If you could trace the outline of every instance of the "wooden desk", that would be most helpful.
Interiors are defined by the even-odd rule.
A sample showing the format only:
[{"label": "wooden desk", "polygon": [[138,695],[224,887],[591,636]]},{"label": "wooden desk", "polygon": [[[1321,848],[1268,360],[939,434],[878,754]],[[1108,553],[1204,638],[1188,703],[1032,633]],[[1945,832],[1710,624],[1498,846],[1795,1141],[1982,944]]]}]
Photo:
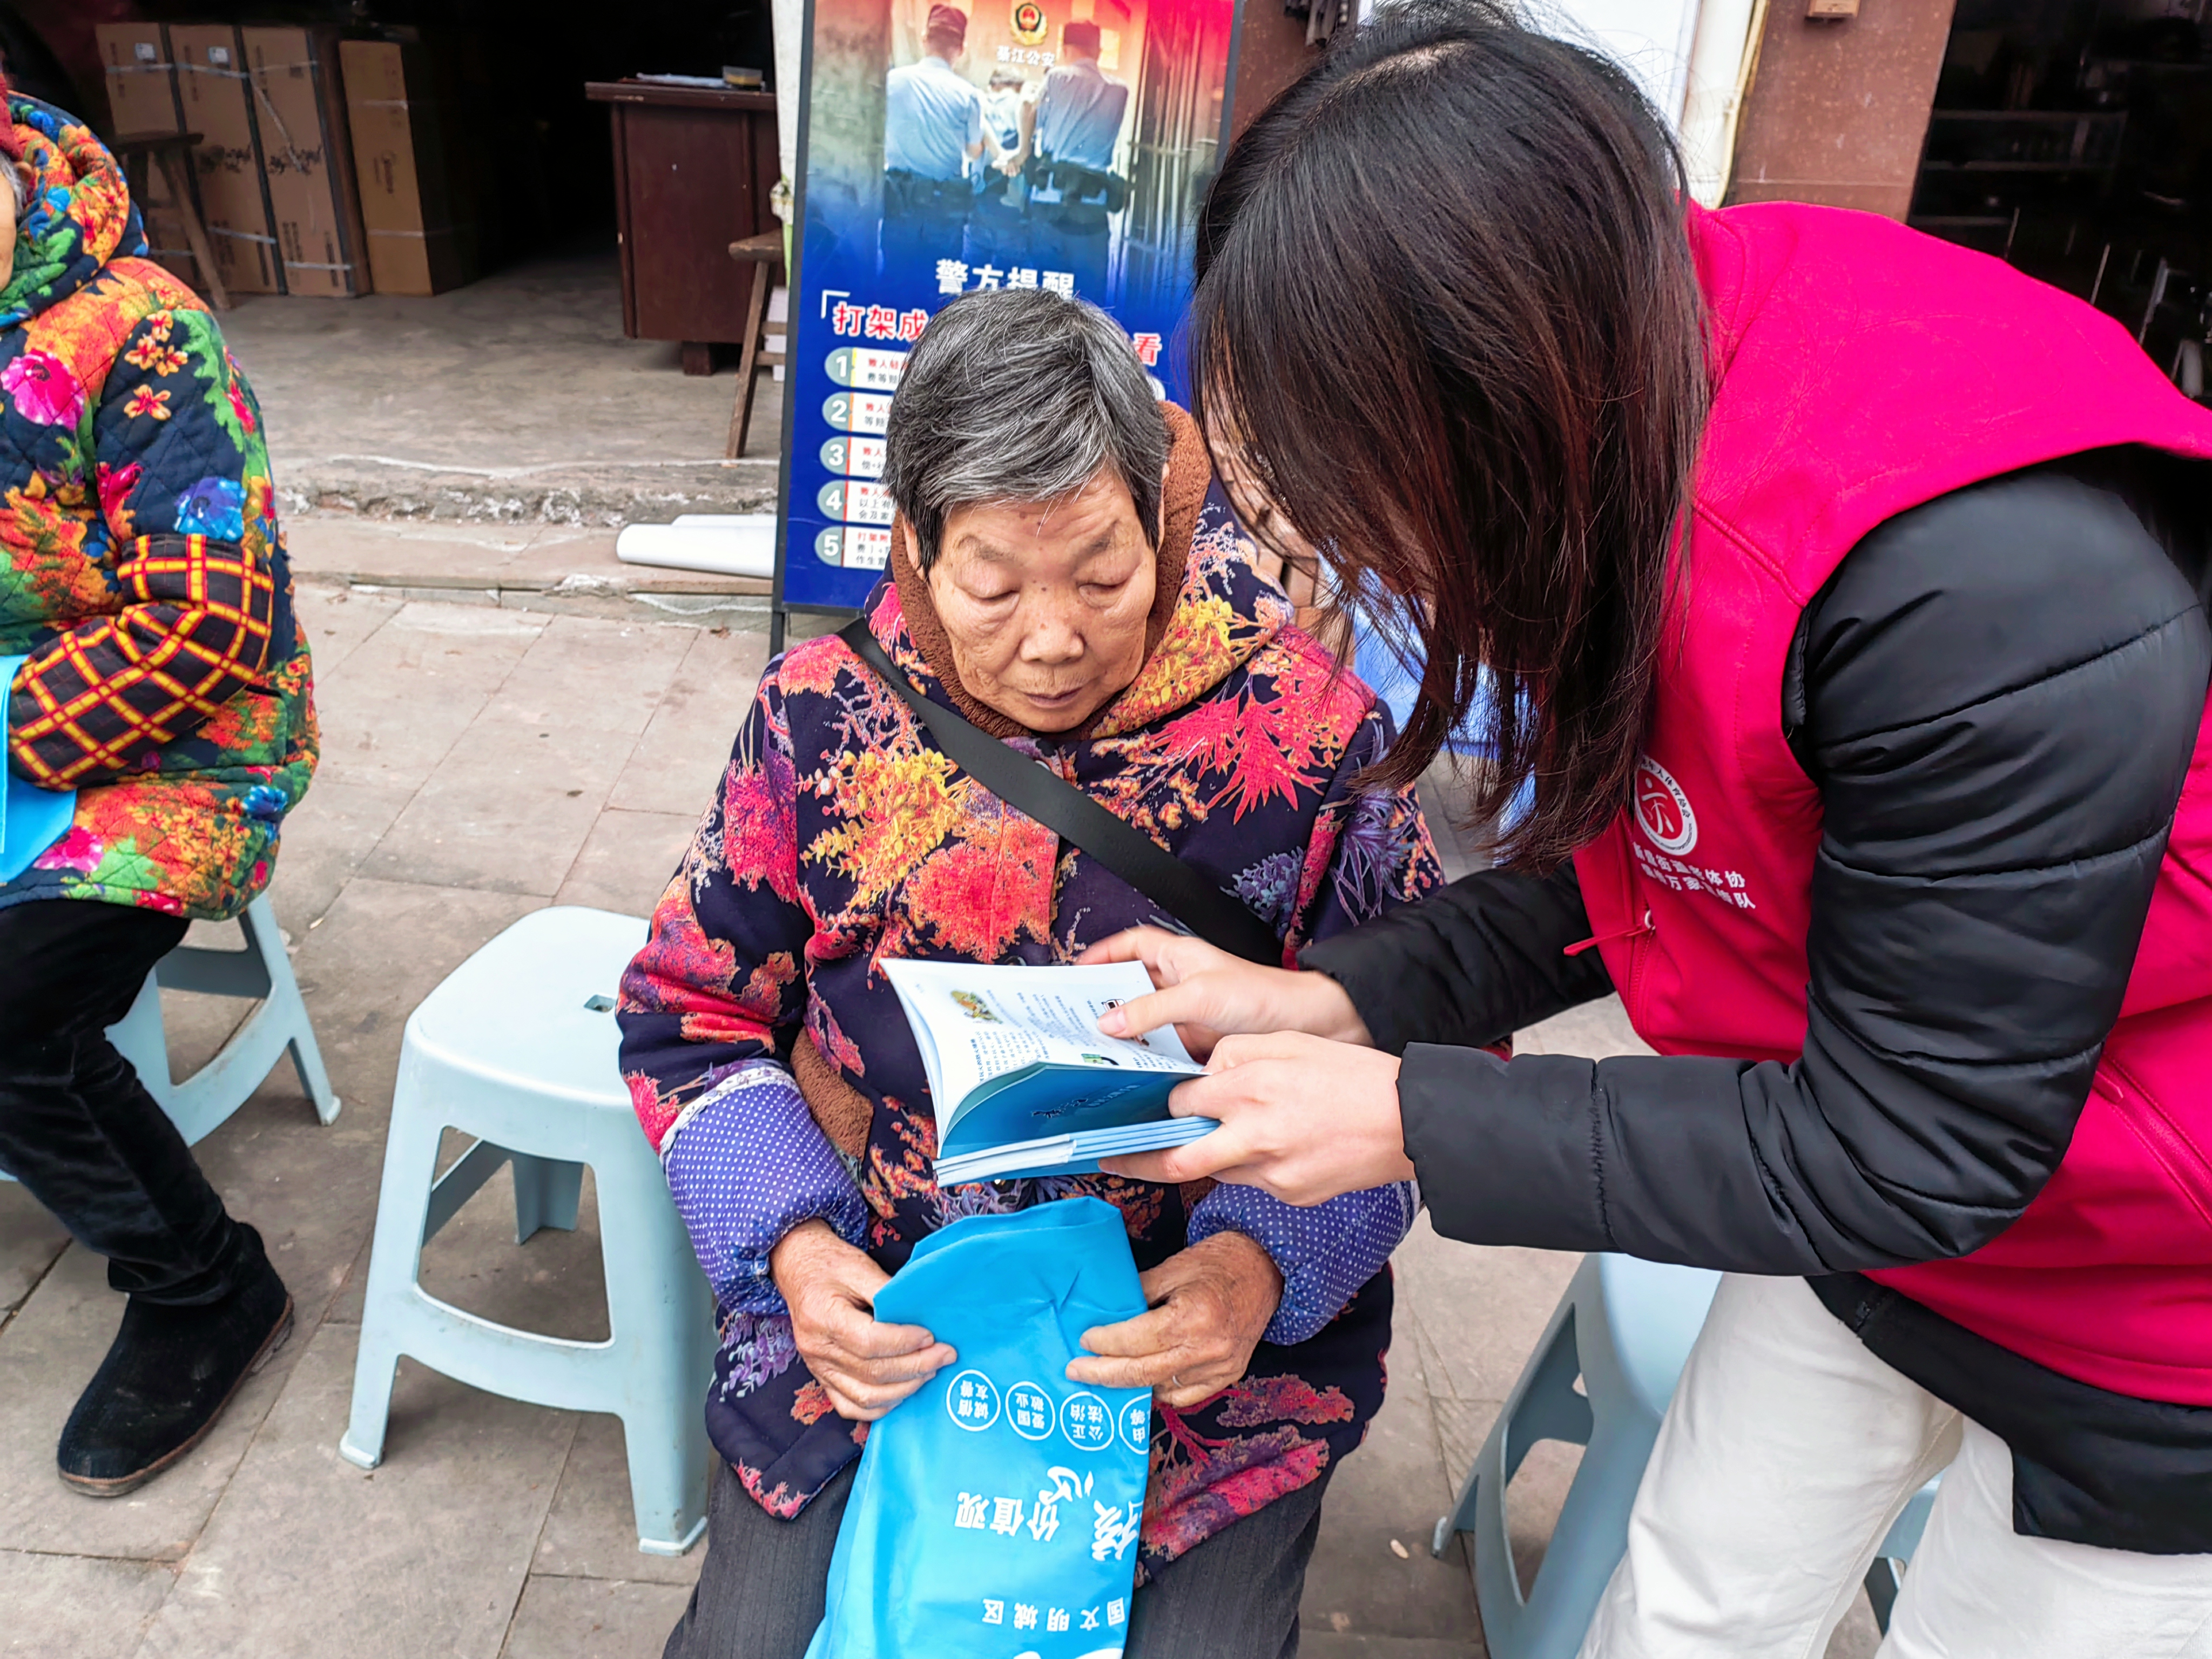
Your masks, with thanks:
[{"label": "wooden desk", "polygon": [[730,243],[778,228],[769,203],[780,172],[774,94],[623,82],[586,83],[586,97],[610,106],[618,206],[624,332],[627,337],[682,341],[685,374],[711,374],[710,344],[744,343],[750,274],[732,262]]}]

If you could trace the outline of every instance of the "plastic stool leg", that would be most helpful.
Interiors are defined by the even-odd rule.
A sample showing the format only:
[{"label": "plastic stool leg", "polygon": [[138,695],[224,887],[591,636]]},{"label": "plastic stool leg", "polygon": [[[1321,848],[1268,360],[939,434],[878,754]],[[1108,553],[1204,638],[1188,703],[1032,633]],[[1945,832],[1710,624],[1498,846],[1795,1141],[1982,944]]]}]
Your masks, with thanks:
[{"label": "plastic stool leg", "polygon": [[1608,1434],[1595,1431],[1589,1401],[1573,1386],[1580,1372],[1577,1323],[1586,1313],[1571,1286],[1537,1351],[1483,1445],[1462,1502],[1466,1525],[1472,1534],[1471,1563],[1488,1651],[1497,1659],[1572,1659],[1588,1616],[1566,1632],[1558,1604],[1572,1601],[1576,1580],[1571,1549],[1561,1547],[1568,1523],[1564,1517],[1532,1587],[1524,1599],[1515,1563],[1505,1505],[1510,1483],[1531,1448],[1540,1439],[1589,1444],[1568,1502],[1571,1508],[1585,1479],[1604,1459]]},{"label": "plastic stool leg", "polygon": [[[311,1024],[267,896],[263,894],[236,918],[246,947],[236,951],[183,945],[163,958],[157,969],[159,984],[172,988],[252,1001],[258,1005],[234,1031],[217,1054],[190,1078],[149,1085],[187,1142],[194,1145],[224,1123],[252,1096],[288,1050],[322,1122],[331,1122],[338,1109],[315,1044]],[[125,1039],[146,1042],[128,1030],[143,1017],[137,1009],[114,1030],[117,1042],[146,1075],[157,1069],[161,1057],[132,1051]]]},{"label": "plastic stool leg", "polygon": [[584,1165],[580,1163],[550,1159],[518,1152],[510,1154],[516,1211],[516,1243],[524,1243],[543,1227],[573,1231],[577,1224]]},{"label": "plastic stool leg", "polygon": [[[313,1103],[319,1122],[327,1125],[335,1120],[343,1104],[333,1091],[302,1005],[296,1035],[288,1047],[301,1085]],[[292,994],[295,998],[299,995],[295,987]]]},{"label": "plastic stool leg", "polygon": [[1518,1409],[1510,1414],[1503,1473],[1510,1482],[1534,1443],[1546,1439],[1586,1445],[1591,1442],[1595,1425],[1590,1401],[1574,1386],[1583,1369],[1577,1339],[1577,1318],[1562,1321],[1529,1376],[1527,1387],[1519,1392]]},{"label": "plastic stool leg", "polygon": [[1580,1373],[1571,1291],[1558,1308],[1529,1364],[1497,1418],[1483,1451],[1465,1478],[1453,1510],[1437,1522],[1432,1540],[1432,1554],[1441,1554],[1455,1532],[1475,1530],[1477,1511],[1485,1500],[1481,1476],[1495,1464],[1509,1483],[1535,1441],[1549,1438],[1586,1444],[1593,1430],[1589,1403],[1573,1386]]},{"label": "plastic stool leg", "polygon": [[1591,1439],[1576,1474],[1522,1614],[1530,1638],[1521,1652],[1528,1659],[1575,1659],[1604,1590],[1626,1553],[1629,1521],[1656,1435],[1657,1424],[1624,1419],[1602,1426]]},{"label": "plastic stool leg", "polygon": [[711,1293],[700,1273],[658,1164],[641,1136],[593,1161],[613,1338],[636,1357],[614,1409],[623,1419],[641,1552],[680,1556],[704,1534],[710,1450],[704,1429],[703,1395],[711,1377],[714,1330]]},{"label": "plastic stool leg", "polygon": [[395,1343],[365,1322],[361,1329],[348,1427],[338,1445],[340,1455],[349,1462],[364,1469],[375,1469],[381,1462],[399,1351]]},{"label": "plastic stool leg", "polygon": [[1921,1487],[1906,1503],[1881,1543],[1863,1581],[1879,1632],[1887,1635],[1895,1602],[1901,1591],[1904,1569],[1916,1550],[1930,1515],[1942,1478],[1941,1474]]},{"label": "plastic stool leg", "polygon": [[253,900],[239,920],[250,945],[256,951],[270,982],[267,1000],[284,1030],[289,1034],[289,1052],[303,1091],[308,1095],[320,1122],[327,1126],[337,1115],[341,1103],[333,1093],[307,1010],[266,891]]},{"label": "plastic stool leg", "polygon": [[1877,1557],[1869,1568],[1863,1583],[1878,1632],[1887,1635],[1895,1603],[1902,1589],[1902,1569],[1898,1563],[1885,1558]]},{"label": "plastic stool leg", "polygon": [[672,1436],[665,1413],[625,1414],[623,1419],[640,1553],[670,1557],[686,1555],[704,1534],[712,1452],[704,1435],[703,1384],[693,1389],[688,1418],[699,1426],[696,1435],[687,1427]]},{"label": "plastic stool leg", "polygon": [[415,1288],[442,1130],[436,1115],[411,1085],[412,1057],[404,1053],[386,1152],[347,1431],[339,1443],[340,1455],[361,1468],[374,1468],[380,1462],[400,1343],[401,1314]]},{"label": "plastic stool leg", "polygon": [[[1605,1590],[1626,1551],[1630,1516],[1677,1376],[1711,1299],[1718,1276],[1591,1255],[1580,1266],[1561,1305],[1568,1329],[1550,1331],[1484,1450],[1480,1470],[1496,1486],[1477,1504],[1474,1555],[1477,1594],[1492,1659],[1576,1659]],[[1586,1446],[1541,1564],[1525,1597],[1521,1591],[1504,1523],[1501,1490],[1530,1442],[1539,1438],[1584,1441]],[[1572,1388],[1578,1370],[1583,1389]]]},{"label": "plastic stool leg", "polygon": [[166,1109],[173,1091],[166,1043],[166,1034],[155,972],[150,971],[124,1018],[108,1029],[106,1035],[111,1044],[131,1063],[143,1085]]}]

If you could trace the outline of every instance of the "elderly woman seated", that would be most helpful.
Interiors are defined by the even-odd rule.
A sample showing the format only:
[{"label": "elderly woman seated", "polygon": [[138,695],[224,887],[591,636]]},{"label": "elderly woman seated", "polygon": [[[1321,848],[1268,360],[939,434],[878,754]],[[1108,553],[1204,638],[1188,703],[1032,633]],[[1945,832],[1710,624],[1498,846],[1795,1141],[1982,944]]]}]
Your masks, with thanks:
[{"label": "elderly woman seated", "polygon": [[[880,963],[892,957],[1053,964],[1158,913],[1093,857],[1003,804],[937,750],[906,703],[834,635],[800,644],[769,665],[723,779],[623,987],[623,1070],[723,1313],[708,1425],[720,1455],[703,1576],[668,1655],[799,1659],[823,1612],[826,1573],[865,1429],[953,1357],[925,1330],[874,1322],[871,1299],[920,1239],[957,1218],[1095,1194],[1123,1211],[1152,1312],[1089,1334],[1077,1380],[1157,1391],[1130,1655],[1269,1659],[1295,1650],[1298,1597],[1327,1482],[1382,1402],[1392,1298],[1384,1265],[1415,1214],[1410,1188],[1380,1188],[1297,1211],[1244,1186],[1163,1188],[1102,1175],[938,1188],[933,1117],[920,1054]],[[1158,403],[1125,336],[1101,311],[1045,290],[967,295],[938,314],[913,352],[890,420],[884,479],[899,511],[889,574],[866,607],[871,633],[918,689],[1075,785],[1249,906],[1280,936],[1284,959],[1433,885],[1437,862],[1413,794],[1362,787],[1391,736],[1369,692],[1291,623],[1289,605],[1247,560],[1192,420]]]}]

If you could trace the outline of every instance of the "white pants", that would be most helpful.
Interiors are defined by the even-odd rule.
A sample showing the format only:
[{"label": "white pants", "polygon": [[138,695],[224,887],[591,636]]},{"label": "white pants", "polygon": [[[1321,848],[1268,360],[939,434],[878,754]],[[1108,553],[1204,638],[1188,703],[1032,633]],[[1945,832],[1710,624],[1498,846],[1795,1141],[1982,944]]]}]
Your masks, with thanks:
[{"label": "white pants", "polygon": [[2010,1455],[2002,1443],[1874,1357],[1800,1279],[1726,1277],[1669,1408],[1633,1507],[1626,1554],[1610,1582],[1581,1653],[1587,1659],[1820,1659],[1890,1525],[1917,1488],[1949,1464],[1923,1538],[1911,1562],[1879,1659],[2212,1659],[2212,1555],[2153,1556],[2019,1536],[2012,1531]]}]

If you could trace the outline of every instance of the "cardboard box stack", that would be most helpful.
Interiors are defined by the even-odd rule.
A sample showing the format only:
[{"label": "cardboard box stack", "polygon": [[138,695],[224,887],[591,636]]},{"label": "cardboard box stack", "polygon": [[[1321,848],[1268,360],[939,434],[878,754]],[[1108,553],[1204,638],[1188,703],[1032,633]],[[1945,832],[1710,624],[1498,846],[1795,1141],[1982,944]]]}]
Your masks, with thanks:
[{"label": "cardboard box stack", "polygon": [[350,298],[368,290],[369,284],[339,69],[338,40],[333,29],[246,27],[239,32],[258,126],[267,199],[270,205],[286,293]]},{"label": "cardboard box stack", "polygon": [[481,253],[477,213],[447,74],[429,49],[419,44],[386,40],[346,40],[340,48],[360,201],[374,287],[380,293],[428,296],[471,282],[478,273]]},{"label": "cardboard box stack", "polygon": [[[177,133],[185,131],[167,32],[159,22],[102,23],[95,28],[114,130],[118,137]],[[160,167],[149,165],[132,187],[142,210],[152,257],[182,280],[198,286],[203,281],[189,246],[179,208]]]},{"label": "cardboard box stack", "polygon": [[[223,283],[232,293],[352,296],[373,291],[428,296],[476,280],[488,255],[495,195],[484,187],[497,122],[468,110],[454,87],[456,55],[471,49],[465,35],[426,41],[410,29],[379,40],[341,40],[337,28],[115,22],[97,28],[116,134],[198,133],[191,168],[199,211]],[[151,180],[133,181],[158,258],[186,281],[198,281],[182,220],[156,168]]]},{"label": "cardboard box stack", "polygon": [[236,29],[228,25],[173,25],[167,29],[186,130],[203,135],[194,158],[202,213],[224,283],[232,294],[277,294],[284,291],[272,212],[267,195],[253,99]]}]

